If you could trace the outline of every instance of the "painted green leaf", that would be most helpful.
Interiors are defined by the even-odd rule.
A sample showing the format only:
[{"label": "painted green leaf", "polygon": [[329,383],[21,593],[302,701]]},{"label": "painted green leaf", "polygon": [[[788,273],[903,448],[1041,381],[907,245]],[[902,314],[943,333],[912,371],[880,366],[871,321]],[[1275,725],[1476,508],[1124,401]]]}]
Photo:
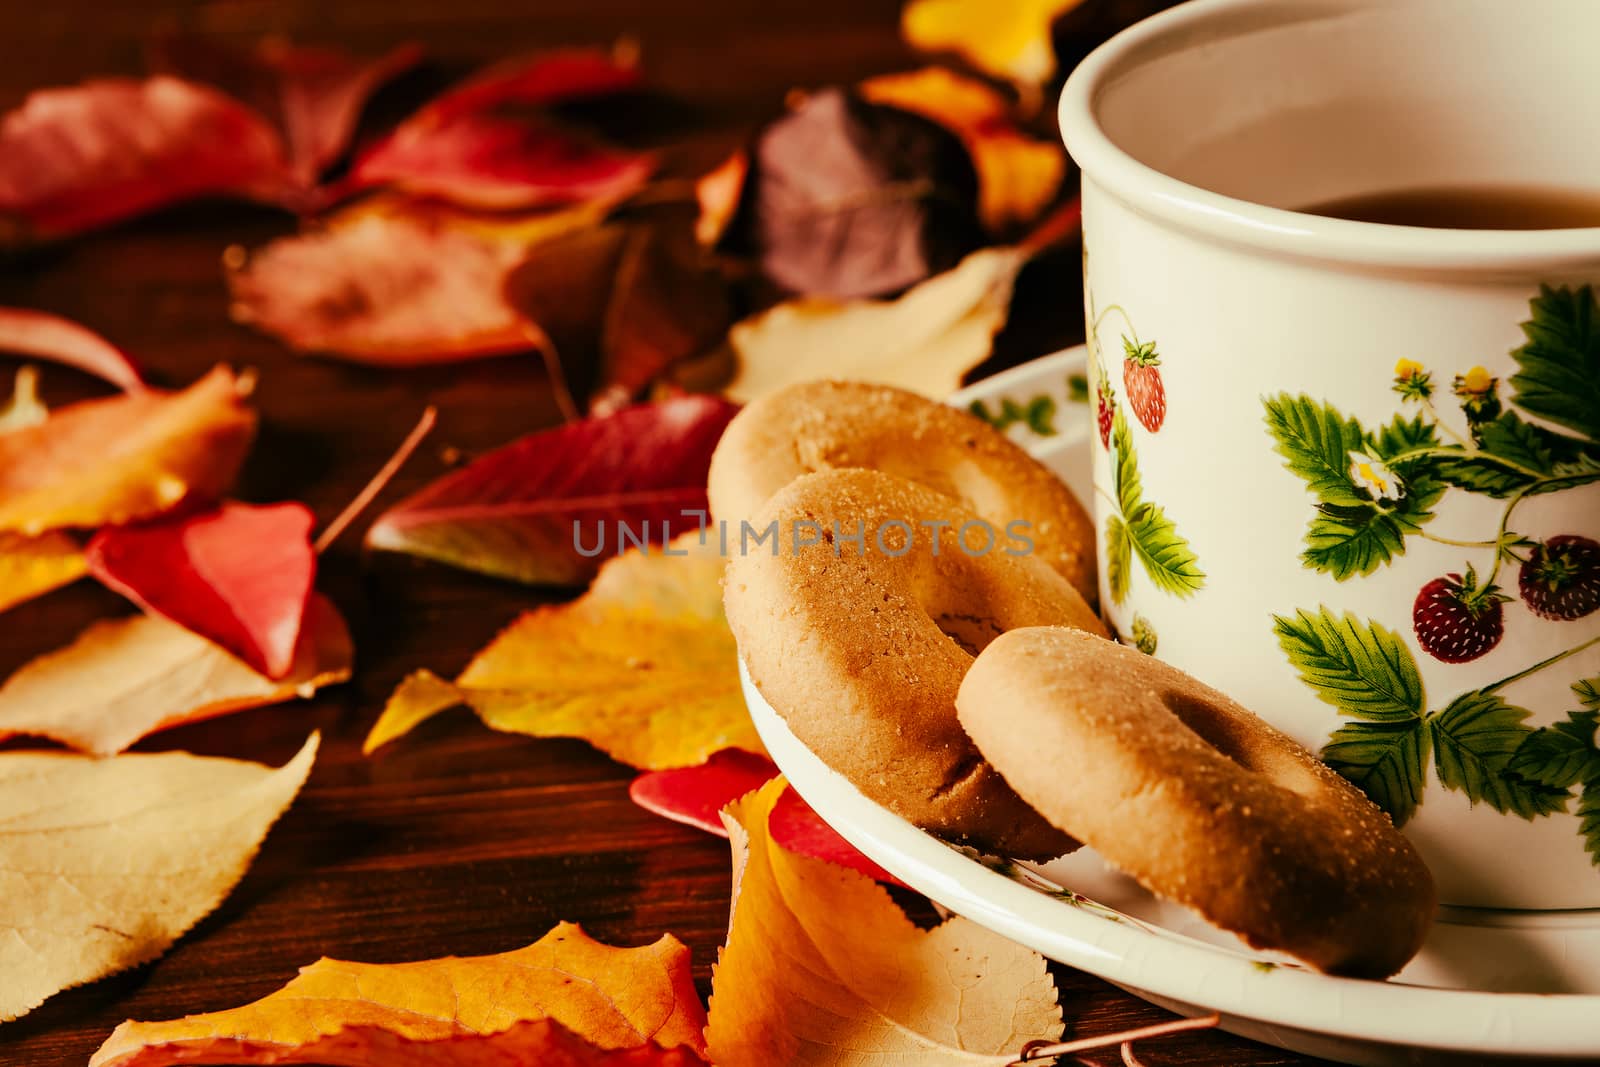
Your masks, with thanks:
[{"label": "painted green leaf", "polygon": [[1567,720],[1532,732],[1522,741],[1506,768],[1522,777],[1553,788],[1569,788],[1588,778],[1600,776],[1600,752],[1596,748],[1596,721],[1600,714],[1596,711],[1571,712]]},{"label": "painted green leaf", "polygon": [[1073,373],[1068,376],[1067,383],[1067,398],[1071,403],[1089,404],[1090,396],[1089,382],[1087,376],[1081,373]]},{"label": "painted green leaf", "polygon": [[1530,424],[1509,410],[1494,419],[1477,426],[1479,444],[1483,451],[1494,457],[1534,474],[1548,474],[1556,460],[1555,449],[1561,447],[1554,435]]},{"label": "painted green leaf", "polygon": [[1531,319],[1521,325],[1527,342],[1511,353],[1521,369],[1510,378],[1513,402],[1526,411],[1577,432],[1592,441],[1600,442],[1600,317],[1592,288],[1586,285],[1578,288],[1541,286],[1541,293],[1530,301]]},{"label": "painted green leaf", "polygon": [[1111,598],[1114,604],[1122,604],[1126,599],[1129,588],[1132,546],[1127,529],[1121,518],[1114,514],[1107,517],[1105,532],[1107,581]]},{"label": "painted green leaf", "polygon": [[1349,612],[1337,617],[1323,606],[1314,614],[1301,608],[1293,617],[1273,616],[1278,642],[1304,682],[1316,691],[1320,699],[1352,717],[1378,722],[1401,723],[1421,716],[1425,705],[1424,687],[1413,656],[1401,638],[1375,622],[1363,622]]},{"label": "painted green leaf", "polygon": [[1113,488],[1120,510],[1125,517],[1130,516],[1142,503],[1142,486],[1131,431],[1122,405],[1118,405],[1114,412],[1111,435]]},{"label": "painted green leaf", "polygon": [[1593,678],[1583,679],[1573,684],[1572,689],[1576,697],[1586,709],[1600,711],[1600,676]]},{"label": "painted green leaf", "polygon": [[1595,866],[1600,867],[1600,779],[1591,779],[1584,786],[1577,810],[1580,820],[1580,833],[1585,841],[1586,850],[1590,855]]},{"label": "painted green leaf", "polygon": [[1330,574],[1338,581],[1369,574],[1404,551],[1404,534],[1399,521],[1370,504],[1348,506],[1325,504],[1318,506],[1318,514],[1309,525],[1306,534],[1306,546],[1301,555],[1303,562],[1313,568]]},{"label": "painted green leaf", "polygon": [[1193,551],[1161,508],[1151,504],[1141,504],[1126,520],[1126,527],[1134,549],[1148,577],[1158,588],[1181,598],[1192,595],[1204,586],[1205,576]]},{"label": "painted green leaf", "polygon": [[1296,397],[1283,393],[1263,401],[1266,411],[1265,419],[1287,468],[1301,478],[1320,501],[1354,507],[1368,501],[1360,494],[1350,475],[1350,452],[1369,448],[1368,435],[1355,419],[1345,417],[1336,409],[1304,395]]},{"label": "painted green leaf", "polygon": [[1537,483],[1531,491],[1530,495],[1562,491],[1600,482],[1600,458],[1590,453],[1581,453],[1571,460],[1558,461],[1547,478]]},{"label": "painted green leaf", "polygon": [[1419,414],[1409,419],[1402,415],[1397,415],[1391,422],[1383,426],[1371,442],[1372,450],[1377,456],[1392,464],[1398,462],[1411,463],[1428,457],[1400,458],[1410,452],[1438,447],[1440,443],[1434,424]]},{"label": "painted green leaf", "polygon": [[1440,457],[1436,460],[1435,469],[1439,477],[1450,485],[1470,491],[1484,494],[1502,500],[1533,484],[1535,479],[1488,457],[1462,454]]},{"label": "painted green leaf", "polygon": [[1430,738],[1426,723],[1420,717],[1406,720],[1380,723],[1350,722],[1337,729],[1321,752],[1322,759],[1332,768],[1359,787],[1400,826],[1410,819],[1421,802]]},{"label": "painted green leaf", "polygon": [[1524,724],[1530,712],[1510,704],[1497,695],[1477,690],[1460,695],[1429,721],[1432,730],[1437,773],[1443,786],[1465,793],[1473,801],[1486,803],[1499,811],[1530,819],[1564,810],[1571,793],[1565,788],[1552,787],[1511,772],[1507,767],[1532,730]]}]

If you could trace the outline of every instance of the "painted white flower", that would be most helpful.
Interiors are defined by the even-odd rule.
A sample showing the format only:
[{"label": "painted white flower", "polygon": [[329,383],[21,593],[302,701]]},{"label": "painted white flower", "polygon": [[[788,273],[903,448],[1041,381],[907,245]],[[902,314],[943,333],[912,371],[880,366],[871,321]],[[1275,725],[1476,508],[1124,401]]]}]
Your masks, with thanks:
[{"label": "painted white flower", "polygon": [[1380,459],[1363,452],[1353,450],[1348,453],[1350,460],[1350,477],[1357,486],[1365,490],[1375,499],[1393,503],[1401,500],[1404,495],[1404,484]]}]

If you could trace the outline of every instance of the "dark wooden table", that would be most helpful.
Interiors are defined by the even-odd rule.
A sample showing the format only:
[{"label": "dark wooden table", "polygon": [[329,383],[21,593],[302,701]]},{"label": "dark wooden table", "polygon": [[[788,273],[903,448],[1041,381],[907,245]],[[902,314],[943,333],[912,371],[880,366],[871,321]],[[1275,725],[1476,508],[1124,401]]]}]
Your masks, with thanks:
[{"label": "dark wooden table", "polygon": [[[349,616],[359,648],[356,679],[309,702],[258,710],[158,735],[141,746],[282,762],[317,728],[325,744],[307,789],[270,836],[250,872],[222,907],[155,964],[57,996],[22,1020],[0,1026],[0,1065],[82,1065],[117,1022],[229,1008],[269,993],[319,955],[377,962],[500,952],[529,943],[560,920],[573,920],[607,943],[643,944],[670,930],[691,947],[703,993],[727,923],[730,877],[727,844],[637,810],[625,793],[632,772],[576,741],[540,741],[490,733],[464,711],[447,714],[368,760],[358,746],[392,688],[408,670],[426,666],[450,675],[538,594],[523,588],[403,560],[362,558],[351,535],[325,558],[319,584]],[[259,369],[262,429],[239,490],[245,500],[303,499],[326,522],[382,462],[429,402],[441,412],[435,435],[379,501],[381,507],[440,473],[445,445],[471,455],[558,420],[551,392],[535,359],[517,357],[416,371],[382,371],[299,357],[229,321],[218,257],[230,242],[254,244],[294,228],[285,215],[233,205],[190,205],[0,267],[0,304],[45,308],[81,321],[135,352],[159,384],[186,384],[218,361]],[[648,0],[344,0],[107,3],[103,0],[6,1],[0,11],[0,99],[9,107],[29,88],[142,69],[142,47],[156,28],[179,25],[247,41],[271,31],[373,54],[407,39],[462,65],[556,44],[604,44],[626,34],[641,42],[651,78],[692,104],[704,127],[703,158],[711,161],[778,106],[790,87],[848,81],[914,61],[896,35],[896,0],[653,3]],[[0,675],[69,640],[92,619],[128,610],[123,600],[87,581],[0,616]],[[1156,1022],[1165,1014],[1081,972],[1056,969],[1072,1036]],[[1150,1064],[1298,1065],[1312,1062],[1219,1033],[1169,1039],[1146,1050]],[[59,403],[98,391],[75,373],[46,371],[46,397]]]}]

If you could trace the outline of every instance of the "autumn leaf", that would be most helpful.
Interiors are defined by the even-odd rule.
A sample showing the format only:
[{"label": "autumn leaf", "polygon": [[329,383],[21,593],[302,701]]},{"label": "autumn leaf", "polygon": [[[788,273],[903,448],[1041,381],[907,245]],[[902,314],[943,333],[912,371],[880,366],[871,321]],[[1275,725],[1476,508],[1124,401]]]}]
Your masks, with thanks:
[{"label": "autumn leaf", "polygon": [[127,391],[140,390],[143,386],[139,372],[126,354],[97,334],[70,320],[46,312],[19,308],[0,308],[0,350],[58,362],[93,374]]},{"label": "autumn leaf", "polygon": [[555,104],[636,90],[643,83],[636,63],[627,55],[568,49],[507,62],[478,75],[433,101],[398,126],[388,137],[357,158],[341,193],[385,185],[475,208],[504,211],[587,202],[613,204],[642,187],[654,167],[650,157],[611,146],[556,121],[546,109]]},{"label": "autumn leaf", "polygon": [[695,189],[698,212],[695,225],[695,237],[702,245],[713,246],[720,240],[737,210],[750,165],[749,154],[742,149],[733,153],[722,163],[696,180]]},{"label": "autumn leaf", "polygon": [[345,209],[304,234],[275,240],[249,254],[237,247],[225,257],[233,318],[275,336],[298,351],[336,355],[358,362],[402,366],[467,359],[534,349],[543,341],[540,332],[506,301],[503,291],[509,273],[545,240],[597,223],[600,211],[589,205],[515,219],[479,216],[442,206],[379,197]]},{"label": "autumn leaf", "polygon": [[59,410],[44,423],[0,435],[0,531],[18,531],[29,535],[60,527],[90,527],[124,523],[164,512],[189,497],[217,497],[233,479],[253,438],[257,417],[243,402],[250,384],[220,365],[187,389],[176,394],[153,390],[73,404]]},{"label": "autumn leaf", "polygon": [[[307,1059],[307,1049],[355,1026],[407,1042],[485,1041],[520,1024],[548,1020],[593,1049],[682,1048],[700,1063],[705,1016],[693,984],[688,949],[668,934],[650,946],[629,949],[600,945],[575,925],[562,923],[528,947],[497,955],[378,965],[325,959],[305,968],[282,989],[244,1007],[165,1022],[124,1022],[92,1057],[89,1067],[156,1067],[167,1064],[368,1064],[387,1067],[394,1062],[355,1042],[348,1058]],[[403,1060],[407,1063],[545,1063],[544,1058],[522,1059],[509,1055],[512,1045],[538,1039],[534,1030],[507,1041],[498,1058],[477,1061],[451,1058],[448,1045],[438,1058]],[[629,1063],[686,1062],[645,1058],[575,1062]]]},{"label": "autumn leaf", "polygon": [[688,396],[586,419],[519,439],[434,482],[379,517],[366,534],[369,547],[411,554],[480,572],[535,584],[578,586],[593,576],[603,556],[620,553],[624,534],[661,545],[672,530],[692,529],[706,507],[705,487],[711,453],[737,407],[716,397]]},{"label": "autumn leaf", "polygon": [[10,932],[0,943],[0,1021],[15,1019],[61,990],[90,982],[155,958],[221,902],[241,878],[272,824],[292,802],[310,771],[318,746],[314,734],[296,757],[277,770],[238,760],[195,757],[186,753],[132,754],[104,760],[57,752],[0,752],[0,820],[7,830],[0,838],[0,925]]},{"label": "autumn leaf", "polygon": [[115,78],[89,81],[76,86],[37,90],[0,121],[0,217],[9,216],[27,237],[54,240],[198,196],[223,195],[275,202],[284,192],[288,177],[281,140],[268,123],[245,105],[212,89],[166,75],[143,80]]},{"label": "autumn leaf", "polygon": [[725,817],[732,842],[735,892],[728,939],[715,968],[707,1039],[712,1060],[721,1067],[834,1065],[846,1062],[965,1066],[1017,1052],[1029,1041],[1052,1041],[1062,1032],[1062,1015],[1043,957],[957,916],[930,930],[919,930],[877,885],[859,874],[776,847],[766,827],[785,784],[780,777],[732,807]]},{"label": "autumn leaf", "polygon": [[790,112],[769,124],[755,138],[737,207],[716,246],[722,252],[754,259],[775,283],[797,294],[845,299],[891,295],[950,268],[984,242],[978,215],[978,175],[961,139],[940,124],[900,108],[880,106],[835,87],[806,96]]},{"label": "autumn leaf", "polygon": [[226,502],[207,512],[159,518],[150,522],[101,530],[90,542],[85,552],[94,577],[151,613],[159,615],[228,649],[255,670],[277,680],[290,670],[317,563],[309,539],[314,517],[303,504],[287,503],[261,507]]},{"label": "autumn leaf", "polygon": [[172,34],[155,42],[154,64],[163,71],[222,89],[270,121],[283,137],[292,181],[308,190],[345,150],[367,101],[376,90],[420,61],[422,49],[414,44],[402,44],[375,60],[358,59],[338,49],[297,45],[277,36],[265,37],[248,48],[233,46],[217,38]]},{"label": "autumn leaf", "polygon": [[75,541],[61,532],[50,532],[32,538],[13,533],[0,533],[0,611],[74,581],[88,572],[83,552]]},{"label": "autumn leaf", "polygon": [[743,702],[738,679],[736,649],[722,611],[720,582],[724,563],[712,536],[704,546],[690,533],[674,541],[671,552],[634,550],[606,562],[587,594],[568,604],[542,607],[522,615],[477,656],[453,684],[424,671],[410,677],[395,691],[363,746],[369,753],[447,708],[467,703],[490,728],[537,737],[580,737],[619,761],[648,770],[695,765],[726,747],[763,751]]},{"label": "autumn leaf", "polygon": [[0,686],[0,738],[13,733],[45,737],[100,757],[117,753],[150,734],[182,724],[311,695],[317,689],[349,678],[353,652],[349,632],[335,607],[323,597],[312,596],[290,671],[277,682],[261,675],[220,647],[164,619],[142,615],[97,621],[65,647],[25,664]]},{"label": "autumn leaf", "polygon": [[0,410],[0,435],[43,423],[48,417],[48,410],[38,395],[38,368],[31,365],[23,365],[17,369],[12,393]]},{"label": "autumn leaf", "polygon": [[911,46],[926,51],[952,51],[960,54],[979,70],[1017,84],[1035,102],[1043,85],[1053,77],[1057,67],[1050,34],[1054,20],[1084,0],[1016,0],[1003,6],[979,0],[911,0],[901,12],[902,35]]},{"label": "autumn leaf", "polygon": [[996,334],[1006,322],[1013,283],[1028,254],[1021,248],[1003,247],[978,250],[952,270],[928,279],[893,301],[806,299],[791,300],[733,326],[729,338],[738,360],[738,371],[725,392],[733,399],[744,402],[796,383],[822,379],[854,379],[898,386],[939,398],[960,387],[962,376],[988,356]]},{"label": "autumn leaf", "polygon": [[1035,218],[1055,198],[1065,173],[1066,157],[1060,142],[1037,140],[1021,132],[1011,118],[1006,100],[988,85],[940,67],[928,67],[913,72],[878,76],[861,83],[857,90],[867,100],[920,114],[944,125],[963,140],[979,176],[979,213],[986,227],[995,232]]}]

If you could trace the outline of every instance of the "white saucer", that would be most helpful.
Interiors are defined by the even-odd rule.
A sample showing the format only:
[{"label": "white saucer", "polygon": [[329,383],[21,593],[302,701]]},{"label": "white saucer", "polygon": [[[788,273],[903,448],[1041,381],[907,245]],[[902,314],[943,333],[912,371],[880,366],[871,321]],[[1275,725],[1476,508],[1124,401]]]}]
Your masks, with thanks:
[{"label": "white saucer", "polygon": [[[1420,955],[1392,982],[1330,978],[1269,954],[1255,952],[1186,911],[1156,899],[1086,850],[1042,867],[1005,863],[957,850],[868,800],[803,746],[745,677],[745,699],[768,751],[799,793],[851,843],[897,877],[943,906],[1063,963],[1088,971],[1181,1014],[1221,1013],[1225,1029],[1269,1044],[1334,1060],[1366,1065],[1527,1062],[1600,1064],[1600,911],[1509,912],[1445,908]],[[1069,378],[1083,373],[1084,351],[1078,347],[981,382],[951,398],[963,408],[978,400],[994,415],[1009,398],[1013,413],[1033,409],[1039,433],[1018,420],[1007,431],[1062,475],[1084,499],[1089,499],[1088,408],[1070,398]]]}]

